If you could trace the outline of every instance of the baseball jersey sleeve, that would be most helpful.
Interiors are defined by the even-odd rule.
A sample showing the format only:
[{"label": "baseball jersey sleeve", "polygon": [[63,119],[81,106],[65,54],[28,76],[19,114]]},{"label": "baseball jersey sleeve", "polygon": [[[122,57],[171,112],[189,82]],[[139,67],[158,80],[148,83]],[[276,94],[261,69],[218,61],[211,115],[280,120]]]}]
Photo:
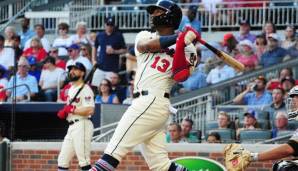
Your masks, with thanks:
[{"label": "baseball jersey sleeve", "polygon": [[141,32],[137,34],[135,41],[135,53],[137,57],[140,56],[141,53],[137,50],[137,45],[140,40],[148,40],[152,38],[152,33],[148,31],[141,31]]},{"label": "baseball jersey sleeve", "polygon": [[293,156],[298,156],[298,128],[294,133],[292,137],[291,137],[287,143],[287,144],[293,148],[294,152]]},{"label": "baseball jersey sleeve", "polygon": [[82,106],[85,107],[95,107],[94,96],[94,94],[91,88],[87,85],[86,85],[83,90],[82,95]]}]

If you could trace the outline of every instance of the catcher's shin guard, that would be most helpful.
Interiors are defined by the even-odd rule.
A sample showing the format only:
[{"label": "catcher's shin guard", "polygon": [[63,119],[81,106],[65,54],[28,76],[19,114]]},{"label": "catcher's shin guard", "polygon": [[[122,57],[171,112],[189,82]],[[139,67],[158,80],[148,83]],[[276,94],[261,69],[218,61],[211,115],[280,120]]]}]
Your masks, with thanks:
[{"label": "catcher's shin guard", "polygon": [[171,163],[170,167],[168,171],[189,171],[189,170],[181,165],[175,163]]},{"label": "catcher's shin guard", "polygon": [[279,161],[275,163],[274,164],[272,170],[275,171],[297,171],[298,169],[298,163],[297,163],[298,161],[294,162],[296,161],[290,161],[283,160]]}]

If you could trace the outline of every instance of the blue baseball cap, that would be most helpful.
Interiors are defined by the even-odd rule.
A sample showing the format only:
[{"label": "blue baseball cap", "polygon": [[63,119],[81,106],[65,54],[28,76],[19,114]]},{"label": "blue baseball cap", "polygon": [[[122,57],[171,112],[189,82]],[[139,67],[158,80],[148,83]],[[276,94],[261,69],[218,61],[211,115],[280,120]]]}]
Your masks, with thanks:
[{"label": "blue baseball cap", "polygon": [[68,69],[69,72],[72,68],[76,68],[86,73],[86,68],[81,62],[77,62],[74,64],[70,65],[67,67]]},{"label": "blue baseball cap", "polygon": [[81,47],[77,44],[73,44],[66,49],[75,49],[79,50],[80,48]]},{"label": "blue baseball cap", "polygon": [[105,23],[110,26],[114,26],[115,24],[114,18],[110,16],[105,18]]},{"label": "blue baseball cap", "polygon": [[27,57],[27,58],[29,65],[33,65],[37,64],[37,60],[36,57],[32,56],[31,56]]},{"label": "blue baseball cap", "polygon": [[253,118],[256,119],[256,112],[252,109],[248,109],[244,114],[244,116],[248,116]]}]

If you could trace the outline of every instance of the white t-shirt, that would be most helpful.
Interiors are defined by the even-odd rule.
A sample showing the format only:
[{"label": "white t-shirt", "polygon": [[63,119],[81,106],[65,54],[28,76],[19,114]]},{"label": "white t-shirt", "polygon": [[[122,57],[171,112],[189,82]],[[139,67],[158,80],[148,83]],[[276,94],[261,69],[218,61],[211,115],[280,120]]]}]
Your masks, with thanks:
[{"label": "white t-shirt", "polygon": [[223,81],[230,78],[234,77],[236,74],[235,70],[232,68],[226,65],[221,68],[217,67],[211,70],[208,75],[206,81],[207,79],[207,83],[212,84],[219,83],[217,82]]},{"label": "white t-shirt", "polygon": [[58,49],[58,56],[67,56],[68,54],[67,50],[66,48],[70,46],[71,46],[72,43],[70,37],[66,38],[66,39],[59,37],[55,39],[52,46],[55,47],[59,48]]},{"label": "white t-shirt", "polygon": [[6,88],[8,84],[8,80],[5,78],[1,78],[0,81],[0,86],[4,86],[2,87]]},{"label": "white t-shirt", "polygon": [[67,62],[66,64],[66,68],[71,65],[73,65],[77,62],[78,62],[82,63],[85,67],[87,71],[87,73],[92,69],[92,65],[90,61],[85,57],[79,56],[78,58],[74,60],[70,58]]},{"label": "white t-shirt", "polygon": [[3,48],[2,52],[1,50],[0,53],[0,64],[3,65],[7,69],[12,66],[14,66],[15,53],[13,49],[11,48]]},{"label": "white t-shirt", "polygon": [[[49,52],[50,48],[50,44],[48,40],[44,37],[40,39],[42,44],[42,45],[46,52]],[[27,50],[25,49],[30,48],[32,38],[28,40],[27,40],[25,44],[24,50]]]},{"label": "white t-shirt", "polygon": [[43,81],[43,87],[41,88],[46,88],[44,89],[54,86],[58,86],[59,76],[60,78],[60,82],[64,80],[65,80],[66,75],[62,73],[66,72],[62,69],[58,67],[57,67],[52,71],[51,71],[47,69],[42,70],[40,80],[40,82]]},{"label": "white t-shirt", "polygon": [[72,44],[77,43],[75,44],[82,43],[87,44],[91,41],[89,41],[89,38],[86,33],[82,38],[78,38],[80,37],[76,34],[75,35],[71,35],[70,38]]}]

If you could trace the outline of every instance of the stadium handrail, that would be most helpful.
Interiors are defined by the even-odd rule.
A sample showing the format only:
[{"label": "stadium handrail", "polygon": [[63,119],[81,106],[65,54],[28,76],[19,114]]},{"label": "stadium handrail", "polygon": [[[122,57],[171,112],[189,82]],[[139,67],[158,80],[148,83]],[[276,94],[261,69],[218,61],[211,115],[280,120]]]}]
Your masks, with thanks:
[{"label": "stadium handrail", "polygon": [[15,89],[13,88],[25,86],[28,91],[27,96],[27,100],[24,100],[29,102],[31,99],[31,95],[30,97],[31,91],[28,85],[26,84],[20,84],[18,85],[17,85],[10,87],[4,89],[5,91],[11,89]]}]

